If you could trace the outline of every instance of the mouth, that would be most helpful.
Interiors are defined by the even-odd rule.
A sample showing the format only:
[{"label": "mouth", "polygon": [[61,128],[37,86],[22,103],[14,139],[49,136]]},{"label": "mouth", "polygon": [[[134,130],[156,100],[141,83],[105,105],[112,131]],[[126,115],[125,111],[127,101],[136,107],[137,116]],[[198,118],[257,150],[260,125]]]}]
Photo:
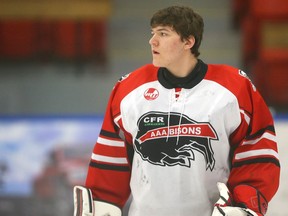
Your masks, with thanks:
[{"label": "mouth", "polygon": [[154,50],[152,50],[152,54],[154,55],[158,55],[160,53]]}]

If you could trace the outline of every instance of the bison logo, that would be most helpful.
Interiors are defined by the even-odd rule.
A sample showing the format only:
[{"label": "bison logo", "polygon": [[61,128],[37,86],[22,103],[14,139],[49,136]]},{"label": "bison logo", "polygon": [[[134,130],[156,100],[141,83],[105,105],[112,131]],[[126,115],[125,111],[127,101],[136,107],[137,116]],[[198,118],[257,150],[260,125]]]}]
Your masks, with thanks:
[{"label": "bison logo", "polygon": [[210,169],[212,171],[215,165],[214,153],[210,141],[219,139],[213,128],[209,123],[203,122],[199,123],[182,114],[173,112],[168,113],[160,112],[149,112],[140,117],[137,123],[139,128],[135,143],[135,150],[142,158],[144,160],[156,165],[163,166],[172,166],[179,165],[189,167],[191,166],[191,161],[195,161],[195,156],[194,151],[198,151],[204,156],[206,163],[206,170]]}]

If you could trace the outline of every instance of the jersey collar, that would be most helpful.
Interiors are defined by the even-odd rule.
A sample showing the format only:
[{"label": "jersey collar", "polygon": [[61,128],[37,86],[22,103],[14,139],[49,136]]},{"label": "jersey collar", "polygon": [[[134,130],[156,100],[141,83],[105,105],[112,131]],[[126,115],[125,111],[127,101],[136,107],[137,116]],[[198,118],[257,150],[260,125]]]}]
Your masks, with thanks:
[{"label": "jersey collar", "polygon": [[195,86],[205,77],[208,67],[202,60],[198,59],[198,61],[195,67],[188,76],[179,78],[180,77],[175,77],[170,71],[163,67],[160,67],[158,71],[158,80],[162,86],[169,89],[176,88],[184,88],[189,89],[194,87]]}]

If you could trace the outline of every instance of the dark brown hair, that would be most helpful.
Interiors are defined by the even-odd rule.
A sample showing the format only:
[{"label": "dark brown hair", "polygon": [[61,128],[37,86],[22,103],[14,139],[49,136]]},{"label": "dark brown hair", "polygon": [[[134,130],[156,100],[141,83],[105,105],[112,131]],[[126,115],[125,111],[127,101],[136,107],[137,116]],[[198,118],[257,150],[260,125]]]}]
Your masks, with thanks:
[{"label": "dark brown hair", "polygon": [[192,35],[195,39],[195,43],[191,50],[191,51],[196,57],[200,55],[199,49],[202,39],[204,29],[204,25],[203,18],[198,14],[194,12],[192,8],[183,6],[171,6],[166,8],[165,8],[158,11],[153,15],[150,21],[150,26],[153,28],[159,26],[169,26],[173,28],[180,36],[182,40],[189,39]]}]

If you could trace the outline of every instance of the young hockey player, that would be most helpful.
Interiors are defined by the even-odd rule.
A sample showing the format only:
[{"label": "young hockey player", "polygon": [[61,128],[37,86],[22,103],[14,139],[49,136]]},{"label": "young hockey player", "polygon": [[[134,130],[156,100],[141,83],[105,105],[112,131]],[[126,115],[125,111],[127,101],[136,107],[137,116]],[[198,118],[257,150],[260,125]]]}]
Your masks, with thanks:
[{"label": "young hockey player", "polygon": [[266,213],[268,204],[278,189],[280,168],[273,120],[268,108],[256,88],[243,71],[227,65],[207,64],[198,58],[203,31],[203,19],[189,7],[172,6],[156,12],[151,19],[152,36],[149,41],[153,58],[153,64],[146,65],[121,78],[115,85],[110,97],[100,134],[92,154],[85,186],[75,186],[74,191],[74,215],[113,216],[121,216],[123,206],[131,195],[131,204],[128,216],[235,216],[261,216]]}]

